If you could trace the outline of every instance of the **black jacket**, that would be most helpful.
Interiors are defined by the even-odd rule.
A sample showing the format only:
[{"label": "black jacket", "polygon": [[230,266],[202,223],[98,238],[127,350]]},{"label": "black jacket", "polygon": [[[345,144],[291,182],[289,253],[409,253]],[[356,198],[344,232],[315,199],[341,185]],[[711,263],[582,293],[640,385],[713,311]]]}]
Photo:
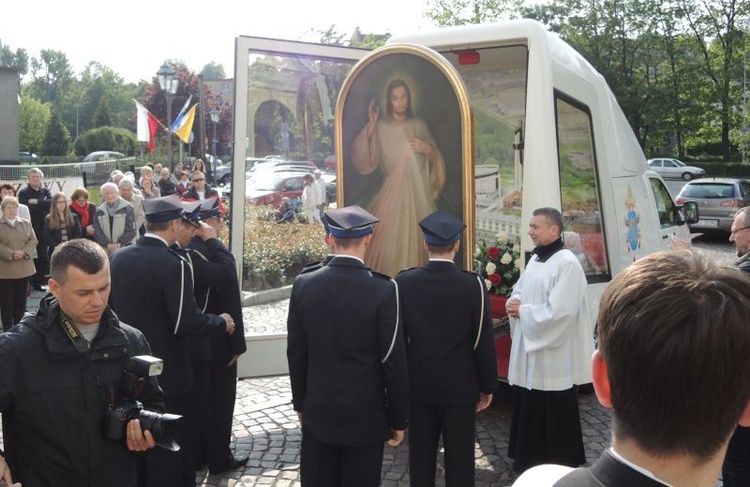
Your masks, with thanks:
[{"label": "black jacket", "polygon": [[192,278],[188,262],[166,246],[164,242],[147,235],[139,239],[137,243],[123,248],[114,254],[111,259],[112,289],[109,302],[122,321],[140,330],[146,337],[155,355],[164,361],[164,369],[159,381],[166,395],[171,397],[188,393],[192,385],[191,360],[189,353],[188,340],[190,336],[201,335],[220,338],[226,331],[225,321],[219,316],[201,313],[195,302]]},{"label": "black jacket", "polygon": [[370,271],[355,258],[337,257],[317,271],[299,275],[294,282],[289,305],[288,326],[288,357],[294,409],[304,414],[303,430],[310,432],[317,440],[325,443],[348,446],[365,446],[384,441],[391,436],[390,429],[405,430],[408,417],[408,380],[405,351],[395,283],[386,276]]},{"label": "black jacket", "polygon": [[191,241],[185,255],[191,261],[195,284],[195,296],[198,307],[206,313],[218,314],[229,313],[235,322],[235,333],[211,340],[197,336],[193,341],[192,347],[193,359],[197,361],[205,361],[210,360],[228,362],[231,357],[244,353],[246,349],[243,320],[241,291],[237,276],[237,272],[234,257],[216,237],[206,241],[196,236]]},{"label": "black jacket", "polygon": [[[18,196],[19,203],[24,204],[28,206],[32,225],[38,236],[43,233],[44,220],[50,211],[52,195],[50,191],[42,184],[39,190],[35,190],[29,185],[19,191]],[[29,202],[32,198],[38,200],[34,205]]]},{"label": "black jacket", "polygon": [[[49,225],[50,220],[50,216],[46,215],[44,222],[44,228],[43,237],[46,248],[50,257],[56,246],[63,242],[62,237],[62,229],[51,229]],[[73,224],[66,227],[67,235],[67,240],[71,240],[75,238],[79,238],[83,236],[78,215],[72,211],[72,215]]]},{"label": "black jacket", "polygon": [[[42,300],[37,315],[26,314],[21,323],[0,337],[0,405],[2,411],[5,449],[14,480],[22,482],[25,487],[60,487],[115,486],[130,487],[135,485],[135,454],[127,450],[125,439],[118,441],[106,439],[102,432],[102,419],[108,404],[108,390],[118,391],[126,358],[151,353],[148,344],[140,332],[118,321],[117,316],[108,308],[103,315],[98,333],[87,352],[78,352],[64,332],[59,320],[59,307],[56,299],[49,295]],[[163,395],[155,379],[149,379],[140,398],[148,410],[163,412]]]},{"label": "black jacket", "polygon": [[439,261],[429,261],[425,266],[402,271],[396,278],[399,289],[407,351],[412,401],[436,407],[470,406],[478,400],[479,392],[492,393],[495,387],[497,370],[492,323],[486,287],[476,274],[462,271],[453,262]]},{"label": "black jacket", "polygon": [[605,451],[591,467],[585,468],[579,468],[566,475],[553,484],[547,484],[556,487],[599,487],[603,486],[610,487],[664,487],[662,483],[650,478],[615,459],[609,452]]}]

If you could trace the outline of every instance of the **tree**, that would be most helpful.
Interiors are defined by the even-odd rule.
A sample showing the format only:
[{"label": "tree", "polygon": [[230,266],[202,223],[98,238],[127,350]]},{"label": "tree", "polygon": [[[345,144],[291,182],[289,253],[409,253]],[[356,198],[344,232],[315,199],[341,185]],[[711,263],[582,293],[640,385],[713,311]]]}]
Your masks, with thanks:
[{"label": "tree", "polygon": [[14,52],[6,45],[0,45],[0,66],[12,67],[18,69],[20,78],[27,74],[29,69],[29,59],[28,54],[25,49],[19,48]]},{"label": "tree", "polygon": [[25,94],[22,94],[19,109],[18,118],[20,138],[19,143],[20,149],[32,152],[41,152],[42,146],[44,139],[46,128],[51,117],[51,113],[49,104],[45,104]]},{"label": "tree", "polygon": [[94,123],[95,127],[113,126],[112,119],[108,102],[106,96],[102,96],[99,101],[95,114],[95,118]]},{"label": "tree", "polygon": [[67,154],[70,148],[70,138],[68,130],[63,124],[57,112],[53,110],[51,117],[46,129],[42,146],[44,155],[57,156],[63,156]]},{"label": "tree", "polygon": [[224,68],[222,64],[217,64],[212,61],[204,66],[201,72],[203,79],[208,81],[213,80],[219,80],[226,79],[226,76]]},{"label": "tree", "polygon": [[32,79],[28,86],[29,92],[32,96],[43,102],[48,102],[55,106],[57,105],[63,95],[70,89],[73,79],[73,72],[65,54],[62,51],[48,50],[42,50],[39,58],[34,57],[31,61]]},{"label": "tree", "polygon": [[75,147],[75,153],[82,155],[95,151],[106,150],[111,150],[130,155],[134,154],[139,144],[134,133],[126,129],[114,127],[99,127],[88,131],[84,133],[76,140]]},{"label": "tree", "polygon": [[705,0],[700,3],[683,0],[679,0],[679,6],[700,49],[702,73],[711,82],[714,102],[718,104],[720,130],[721,150],[723,161],[729,161],[731,156],[730,130],[733,124],[732,108],[736,105],[737,89],[733,84],[738,79],[737,67],[742,65],[743,46],[747,43],[747,33],[742,31],[742,26],[746,28],[750,22],[750,2],[735,0]]},{"label": "tree", "polygon": [[425,15],[437,25],[444,26],[487,23],[503,19],[516,18],[523,4],[522,0],[430,0]]}]

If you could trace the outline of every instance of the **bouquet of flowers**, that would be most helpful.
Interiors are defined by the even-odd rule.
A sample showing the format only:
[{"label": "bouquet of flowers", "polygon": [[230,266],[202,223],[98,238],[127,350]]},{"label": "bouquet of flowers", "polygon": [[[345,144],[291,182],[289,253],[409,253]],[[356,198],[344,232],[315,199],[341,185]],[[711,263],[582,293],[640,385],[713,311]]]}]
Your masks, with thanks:
[{"label": "bouquet of flowers", "polygon": [[483,241],[477,245],[477,253],[475,259],[476,267],[475,271],[483,276],[489,293],[509,297],[512,292],[513,287],[520,277],[520,246],[503,235],[499,235],[494,245],[489,246]]}]

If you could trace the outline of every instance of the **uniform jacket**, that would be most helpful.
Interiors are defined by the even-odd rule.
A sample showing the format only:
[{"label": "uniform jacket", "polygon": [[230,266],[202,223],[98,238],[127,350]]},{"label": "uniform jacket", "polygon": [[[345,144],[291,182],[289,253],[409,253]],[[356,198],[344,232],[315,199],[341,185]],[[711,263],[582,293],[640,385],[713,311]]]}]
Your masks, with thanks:
[{"label": "uniform jacket", "polygon": [[95,227],[95,239],[100,245],[105,246],[109,244],[118,243],[122,246],[128,245],[133,242],[137,235],[137,230],[135,226],[135,214],[131,205],[121,197],[118,197],[116,211],[110,231],[110,217],[107,208],[107,203],[103,202],[96,210],[94,223]]},{"label": "uniform jacket", "polygon": [[479,392],[492,393],[495,387],[497,366],[491,318],[486,285],[476,274],[463,272],[452,262],[431,260],[424,266],[403,271],[397,277],[407,350],[411,401],[418,403],[440,407],[465,406],[475,404],[479,397]]},{"label": "uniform jacket", "polygon": [[[17,216],[15,226],[11,226],[4,216],[0,216],[0,279],[21,279],[35,274],[35,267],[32,258],[34,255],[38,241],[30,222]],[[27,258],[19,260],[10,260],[14,250],[23,250],[26,254]]]},{"label": "uniform jacket", "polygon": [[601,456],[591,467],[572,470],[568,467],[564,467],[556,465],[544,465],[532,468],[526,472],[514,483],[512,487],[664,487],[664,484],[639,472],[615,459],[609,452],[605,451]]},{"label": "uniform jacket", "polygon": [[192,264],[195,286],[195,295],[198,306],[204,312],[216,314],[229,313],[235,322],[235,331],[233,335],[227,335],[212,340],[202,337],[196,337],[192,344],[193,359],[199,361],[210,360],[228,362],[231,357],[244,353],[246,349],[243,320],[241,291],[237,277],[234,257],[217,238],[213,238],[206,241],[196,236],[190,243],[186,255]]},{"label": "uniform jacket", "polygon": [[164,242],[146,233],[136,244],[125,247],[111,257],[112,290],[110,297],[110,303],[122,321],[131,325],[143,332],[156,356],[164,360],[164,369],[159,381],[166,395],[171,396],[186,394],[192,386],[191,362],[188,346],[188,337],[196,335],[220,337],[227,332],[223,317],[201,313],[195,303],[192,276],[188,262],[167,247]]},{"label": "uniform jacket", "polygon": [[[44,223],[44,241],[49,254],[51,254],[55,247],[63,242],[62,237],[62,229],[51,229],[49,225],[50,220],[50,216],[46,215]],[[82,235],[82,231],[77,213],[72,212],[72,216],[73,224],[66,227],[67,235],[67,240],[71,240],[75,238],[80,238]]]},{"label": "uniform jacket", "polygon": [[[119,322],[116,315],[108,308],[103,315],[98,332],[87,352],[79,352],[64,332],[59,320],[59,307],[56,298],[49,295],[42,300],[36,315],[27,314],[20,323],[0,337],[0,409],[2,413],[6,456],[14,478],[26,487],[87,487],[92,486],[135,487],[135,454],[127,450],[125,440],[107,440],[102,433],[102,419],[108,404],[108,389],[118,390],[125,361],[128,357],[152,353],[141,332]],[[156,379],[152,378],[146,382],[141,399],[146,409],[163,413],[163,396]]]},{"label": "uniform jacket", "polygon": [[[34,189],[28,185],[23,189],[18,192],[18,197],[19,203],[26,205],[29,209],[31,217],[31,223],[37,233],[42,233],[45,216],[49,214],[52,197],[50,190],[42,184],[39,190]],[[28,202],[33,199],[38,201],[34,204]]]},{"label": "uniform jacket", "polygon": [[395,282],[384,276],[371,271],[355,258],[338,257],[317,271],[299,275],[294,282],[290,299],[288,321],[288,356],[294,409],[304,414],[303,429],[323,443],[350,446],[367,446],[383,441],[391,436],[390,429],[405,429],[408,416],[408,382],[405,351]]},{"label": "uniform jacket", "polygon": [[[205,188],[205,199],[217,199],[220,213],[221,216],[224,216],[225,210],[223,203],[217,191],[209,186],[211,185],[206,184],[204,190]],[[187,190],[180,196],[183,201],[199,201],[200,198],[194,186],[192,186]]]}]

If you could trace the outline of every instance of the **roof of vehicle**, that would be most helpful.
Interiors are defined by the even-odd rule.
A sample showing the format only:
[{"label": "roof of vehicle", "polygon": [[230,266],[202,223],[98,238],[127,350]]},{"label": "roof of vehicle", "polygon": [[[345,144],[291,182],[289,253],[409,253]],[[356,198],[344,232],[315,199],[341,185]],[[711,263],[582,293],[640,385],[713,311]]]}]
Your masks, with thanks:
[{"label": "roof of vehicle", "polygon": [[743,178],[721,178],[713,177],[711,178],[705,178],[693,180],[686,183],[686,185],[694,185],[717,184],[732,184],[736,183],[747,179]]}]

